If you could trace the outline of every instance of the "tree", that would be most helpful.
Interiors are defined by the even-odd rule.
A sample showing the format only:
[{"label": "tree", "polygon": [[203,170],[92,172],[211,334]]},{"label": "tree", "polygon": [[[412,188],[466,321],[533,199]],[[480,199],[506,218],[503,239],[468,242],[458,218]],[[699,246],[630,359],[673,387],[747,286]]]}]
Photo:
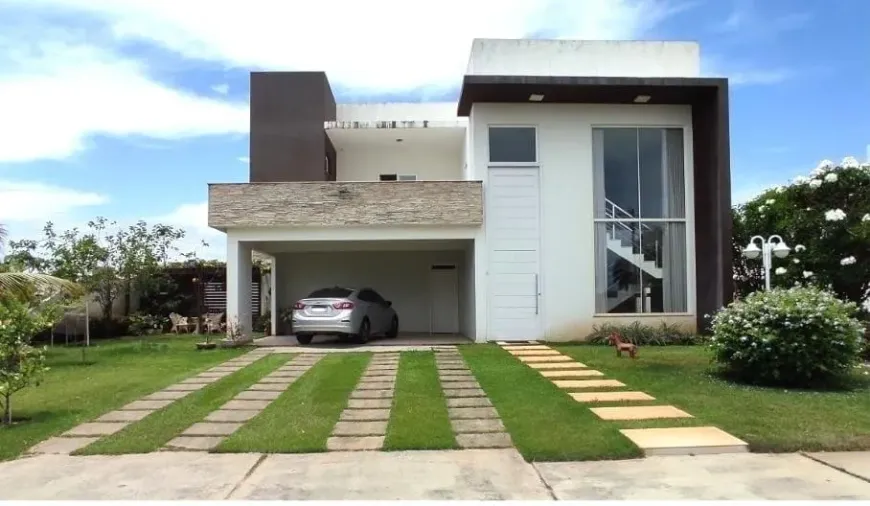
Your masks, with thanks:
[{"label": "tree", "polygon": [[0,403],[3,409],[3,423],[12,424],[12,410],[11,399],[13,394],[32,384],[37,384],[46,370],[44,349],[35,348],[30,344],[32,337],[52,326],[60,315],[60,307],[51,296],[41,298],[38,293],[28,298],[8,295],[0,298]]},{"label": "tree", "polygon": [[753,234],[779,234],[793,249],[791,255],[785,259],[775,259],[771,285],[784,287],[802,284],[809,284],[833,291],[840,298],[854,302],[865,308],[870,298],[870,164],[859,164],[853,157],[847,157],[837,166],[825,159],[808,177],[798,177],[789,185],[769,189],[754,199],[733,209],[734,276],[738,293],[743,296],[762,287],[764,279],[760,261],[743,259],[741,252]]},{"label": "tree", "polygon": [[[34,264],[23,261],[24,256],[17,256],[13,254],[6,257],[0,265],[0,297],[26,294],[30,289],[45,290],[56,290],[63,291],[71,295],[81,294],[82,287],[68,280],[35,271]],[[0,224],[0,250],[2,250],[7,237],[7,231],[4,225]],[[21,242],[21,248],[28,252],[29,242]]]}]

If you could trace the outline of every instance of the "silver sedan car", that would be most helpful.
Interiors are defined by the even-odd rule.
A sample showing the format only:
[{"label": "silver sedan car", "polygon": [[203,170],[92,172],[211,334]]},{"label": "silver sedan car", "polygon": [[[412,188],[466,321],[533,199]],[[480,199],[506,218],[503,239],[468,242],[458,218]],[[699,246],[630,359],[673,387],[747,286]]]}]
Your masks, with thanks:
[{"label": "silver sedan car", "polygon": [[335,335],[343,339],[354,337],[358,342],[366,343],[372,335],[382,335],[388,337],[397,337],[400,322],[391,301],[387,301],[371,288],[356,289],[340,287],[333,287],[314,290],[307,297],[296,302],[293,308],[291,320],[292,329],[299,343],[304,345],[311,342],[314,335]]}]

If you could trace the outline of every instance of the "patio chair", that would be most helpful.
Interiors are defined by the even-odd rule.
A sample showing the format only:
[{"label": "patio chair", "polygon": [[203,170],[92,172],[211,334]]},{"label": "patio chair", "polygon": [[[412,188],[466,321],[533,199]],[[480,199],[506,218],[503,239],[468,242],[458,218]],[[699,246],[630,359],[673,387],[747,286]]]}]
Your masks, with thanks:
[{"label": "patio chair", "polygon": [[225,330],[225,324],[221,322],[224,313],[211,313],[204,315],[203,320],[205,324],[205,328],[207,333],[216,332],[220,332]]},{"label": "patio chair", "polygon": [[180,332],[190,332],[192,325],[187,318],[173,312],[169,316],[172,326],[171,331],[177,334]]}]

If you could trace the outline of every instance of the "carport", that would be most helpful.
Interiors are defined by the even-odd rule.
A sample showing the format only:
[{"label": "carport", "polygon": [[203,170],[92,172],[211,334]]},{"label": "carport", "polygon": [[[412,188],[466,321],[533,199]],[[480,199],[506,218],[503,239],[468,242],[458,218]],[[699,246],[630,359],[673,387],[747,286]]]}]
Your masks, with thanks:
[{"label": "carport", "polygon": [[[372,288],[392,304],[400,319],[399,337],[391,339],[375,338],[371,344],[450,344],[474,340],[476,332],[475,253],[475,230],[446,228],[427,232],[428,238],[410,238],[400,229],[381,229],[375,240],[361,229],[352,234],[330,234],[329,230],[296,231],[252,230],[245,233],[234,231],[228,235],[228,315],[237,314],[242,322],[249,313],[246,274],[249,270],[246,264],[253,251],[270,258],[272,265],[271,301],[272,333],[269,344],[296,344],[290,325],[279,318],[282,312],[316,289],[334,286],[354,288]],[[313,343],[332,342],[335,338],[318,335]]]}]

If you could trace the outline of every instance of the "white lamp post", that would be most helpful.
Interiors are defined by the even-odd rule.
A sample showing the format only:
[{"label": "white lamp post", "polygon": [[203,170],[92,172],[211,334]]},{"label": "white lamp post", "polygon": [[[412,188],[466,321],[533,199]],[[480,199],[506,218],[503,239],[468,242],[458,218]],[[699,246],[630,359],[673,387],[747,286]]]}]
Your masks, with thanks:
[{"label": "white lamp post", "polygon": [[[779,235],[772,235],[766,240],[761,236],[756,235],[750,239],[749,243],[743,251],[743,256],[751,260],[756,259],[761,255],[765,274],[765,289],[770,291],[770,272],[772,268],[772,257],[783,258],[788,256],[790,249]],[[760,242],[761,247],[757,246],[755,242]]]}]

